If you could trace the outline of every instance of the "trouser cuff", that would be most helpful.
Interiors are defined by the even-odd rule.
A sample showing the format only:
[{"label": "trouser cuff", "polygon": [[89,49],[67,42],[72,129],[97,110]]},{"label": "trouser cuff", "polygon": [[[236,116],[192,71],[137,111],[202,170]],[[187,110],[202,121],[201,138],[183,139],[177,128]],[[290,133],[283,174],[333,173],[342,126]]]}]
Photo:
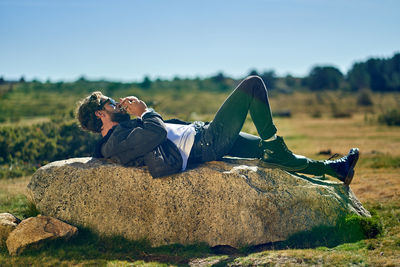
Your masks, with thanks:
[{"label": "trouser cuff", "polygon": [[268,125],[268,127],[267,127],[260,132],[259,133],[260,136],[262,140],[266,140],[270,138],[275,134],[277,133],[277,129],[274,124],[270,124],[272,125]]}]

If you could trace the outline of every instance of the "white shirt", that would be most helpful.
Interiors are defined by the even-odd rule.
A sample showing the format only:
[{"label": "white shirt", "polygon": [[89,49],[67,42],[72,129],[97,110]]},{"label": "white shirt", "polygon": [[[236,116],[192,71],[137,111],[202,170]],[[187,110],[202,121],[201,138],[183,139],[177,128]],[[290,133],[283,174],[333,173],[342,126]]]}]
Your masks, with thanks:
[{"label": "white shirt", "polygon": [[176,145],[180,152],[183,160],[182,171],[186,169],[188,158],[194,142],[196,133],[195,129],[193,124],[188,125],[165,123],[167,130],[167,138],[170,140]]}]

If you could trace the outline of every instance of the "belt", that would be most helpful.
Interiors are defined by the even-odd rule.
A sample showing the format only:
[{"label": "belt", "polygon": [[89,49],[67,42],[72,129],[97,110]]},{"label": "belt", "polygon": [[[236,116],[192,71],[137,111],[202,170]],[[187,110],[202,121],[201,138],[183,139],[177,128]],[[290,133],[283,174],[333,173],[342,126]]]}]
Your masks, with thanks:
[{"label": "belt", "polygon": [[196,133],[196,134],[202,131],[205,124],[203,121],[195,121],[192,123],[195,129]]},{"label": "belt", "polygon": [[202,145],[200,142],[200,140],[202,136],[203,128],[205,124],[204,122],[200,121],[194,121],[192,124],[194,127],[196,133],[194,143],[189,156],[188,161],[188,162],[192,163],[196,163],[201,162],[202,154]]}]

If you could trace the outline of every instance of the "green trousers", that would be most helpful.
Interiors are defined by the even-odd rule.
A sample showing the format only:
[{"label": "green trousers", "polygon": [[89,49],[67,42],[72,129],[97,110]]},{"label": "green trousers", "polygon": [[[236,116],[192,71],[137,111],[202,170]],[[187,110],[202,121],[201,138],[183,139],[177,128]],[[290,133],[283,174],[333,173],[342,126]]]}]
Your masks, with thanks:
[{"label": "green trousers", "polygon": [[[265,140],[273,136],[277,131],[272,119],[272,114],[269,103],[267,89],[262,79],[257,76],[249,76],[241,82],[222,104],[211,123],[205,127],[195,141],[189,159],[190,162],[204,162],[218,159],[226,155],[245,158],[262,158],[263,154],[263,149],[260,145],[261,139]],[[308,159],[309,163],[305,169],[297,172],[319,176],[325,174],[333,174],[331,168],[323,161],[319,161]],[[240,132],[249,112],[259,136],[249,134]]]}]

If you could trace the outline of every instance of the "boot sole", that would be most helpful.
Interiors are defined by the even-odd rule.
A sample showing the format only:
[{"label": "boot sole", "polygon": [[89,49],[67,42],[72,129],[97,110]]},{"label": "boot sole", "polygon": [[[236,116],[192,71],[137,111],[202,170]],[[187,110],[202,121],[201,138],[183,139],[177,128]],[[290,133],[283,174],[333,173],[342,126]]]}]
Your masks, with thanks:
[{"label": "boot sole", "polygon": [[348,175],[345,179],[344,181],[344,185],[349,186],[352,181],[352,180],[354,176],[354,170],[350,170]]},{"label": "boot sole", "polygon": [[350,183],[351,183],[354,176],[354,168],[359,158],[359,151],[358,151],[354,160],[347,175],[344,180],[344,185],[350,185]]},{"label": "boot sole", "polygon": [[308,165],[308,161],[304,166],[297,167],[293,167],[283,166],[278,164],[263,162],[265,161],[260,160],[261,165],[262,167],[271,168],[278,168],[287,171],[297,171],[305,169]]}]

